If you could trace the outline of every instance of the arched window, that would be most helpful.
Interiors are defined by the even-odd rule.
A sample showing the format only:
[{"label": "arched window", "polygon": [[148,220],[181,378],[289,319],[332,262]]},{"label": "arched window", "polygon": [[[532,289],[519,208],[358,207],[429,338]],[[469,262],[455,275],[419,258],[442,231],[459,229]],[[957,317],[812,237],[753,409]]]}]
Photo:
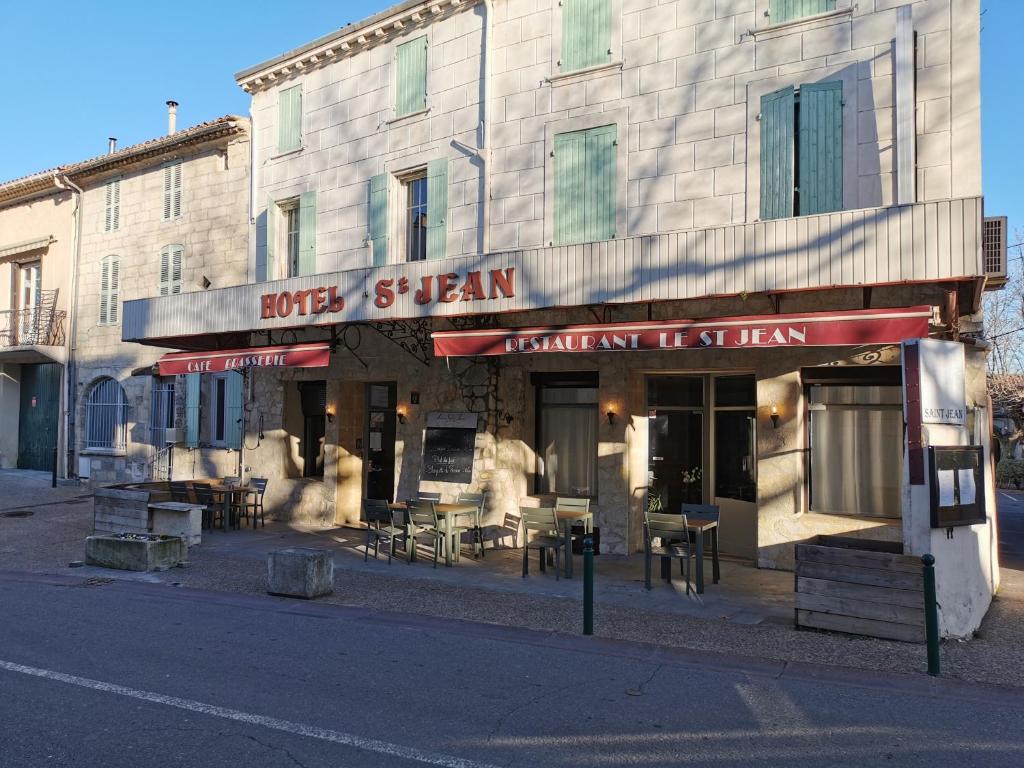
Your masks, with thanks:
[{"label": "arched window", "polygon": [[96,381],[90,390],[86,403],[86,449],[111,450],[125,450],[127,439],[127,399],[123,390],[116,380],[109,378],[101,378]]}]

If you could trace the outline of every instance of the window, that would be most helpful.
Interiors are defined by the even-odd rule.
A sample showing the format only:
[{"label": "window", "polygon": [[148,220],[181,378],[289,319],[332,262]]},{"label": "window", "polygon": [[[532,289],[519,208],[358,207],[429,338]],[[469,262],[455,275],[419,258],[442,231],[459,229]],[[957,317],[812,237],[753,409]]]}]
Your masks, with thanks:
[{"label": "window", "polygon": [[174,440],[175,414],[175,379],[171,377],[164,377],[154,376],[152,382],[150,424],[152,445],[161,448]]},{"label": "window", "polygon": [[611,62],[613,49],[612,42],[613,25],[612,12],[612,0],[561,0],[562,11],[561,22],[561,44],[559,66],[563,74]]},{"label": "window", "polygon": [[302,148],[302,94],[301,87],[299,85],[279,91],[278,153],[290,152]]},{"label": "window", "polygon": [[[316,274],[317,199],[316,192],[310,191],[301,194],[298,198],[282,201],[267,200],[267,257],[264,278],[269,280]],[[280,264],[276,263],[275,256],[279,252],[282,256]]]},{"label": "window", "polygon": [[112,378],[100,378],[90,389],[86,402],[86,450],[95,450],[120,451],[125,449],[127,438],[127,399],[121,386]]},{"label": "window", "polygon": [[119,300],[120,260],[118,255],[108,255],[101,260],[99,314],[99,325],[116,325],[119,320]]},{"label": "window", "polygon": [[299,246],[300,224],[299,207],[297,201],[282,207],[282,216],[284,223],[284,239],[286,262],[288,266],[288,277],[299,275]]},{"label": "window", "polygon": [[400,218],[395,229],[400,242],[398,253],[407,261],[444,258],[447,252],[448,227],[447,223],[448,203],[448,158],[438,158],[428,162],[425,169],[405,172],[400,178],[387,173],[374,176],[370,181],[368,227],[368,241],[372,249],[372,263],[376,266],[388,264],[391,221],[389,217],[389,192],[393,183],[401,192]]},{"label": "window", "polygon": [[241,445],[242,393],[243,377],[239,372],[231,372],[214,374],[210,376],[211,407],[210,442],[213,445],[237,450]]},{"label": "window", "polygon": [[163,173],[163,220],[171,220],[181,216],[181,184],[182,164],[180,160],[164,166]]},{"label": "window", "polygon": [[427,107],[427,38],[423,36],[397,46],[395,58],[396,75],[395,80],[395,116],[399,117],[423,110]]},{"label": "window", "polygon": [[407,261],[418,261],[426,259],[427,245],[427,178],[425,173],[404,180],[403,185],[406,199],[405,222],[405,249]]},{"label": "window", "polygon": [[159,296],[173,295],[181,293],[182,286],[183,258],[183,246],[176,244],[164,246],[160,253],[159,290]]},{"label": "window", "polygon": [[756,404],[756,383],[753,375],[733,375],[714,377],[714,404],[715,478],[714,493],[716,497],[756,502],[756,446],[755,442]]},{"label": "window", "polygon": [[105,208],[104,231],[108,232],[119,230],[119,198],[120,180],[116,179],[107,182],[105,186]]},{"label": "window", "polygon": [[302,477],[322,478],[324,474],[324,456],[326,420],[326,380],[300,382],[298,384],[303,424],[301,444],[299,449],[302,465]]},{"label": "window", "polygon": [[779,24],[813,15],[835,10],[837,0],[771,0],[769,11],[769,17],[772,24]]},{"label": "window", "polygon": [[559,134],[554,138],[554,175],[555,195],[554,218],[554,244],[559,245],[606,240],[616,236],[617,144],[617,125],[608,125],[590,129]]},{"label": "window", "polygon": [[541,493],[557,493],[565,495],[597,497],[598,399],[597,374],[585,374],[576,377],[540,376],[533,377],[537,387],[537,491]]},{"label": "window", "polygon": [[760,114],[760,168],[761,190],[760,213],[762,220],[814,214],[841,210],[843,205],[843,154],[842,81],[803,84],[798,91],[791,86],[762,96]]}]

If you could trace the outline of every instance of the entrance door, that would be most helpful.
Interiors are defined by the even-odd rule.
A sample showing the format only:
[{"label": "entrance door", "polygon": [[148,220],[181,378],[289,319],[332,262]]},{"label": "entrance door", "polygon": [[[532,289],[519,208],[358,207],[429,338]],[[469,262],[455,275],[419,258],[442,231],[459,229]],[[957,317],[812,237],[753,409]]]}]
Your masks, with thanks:
[{"label": "entrance door", "polygon": [[61,378],[61,365],[54,363],[42,364],[26,364],[21,367],[18,468],[53,472],[57,439]]},{"label": "entrance door", "polygon": [[648,378],[649,486],[649,503],[652,508],[667,512],[679,512],[682,503],[704,503],[705,469],[704,378],[695,376],[659,376]]},{"label": "entrance door", "polygon": [[41,298],[41,261],[34,261],[20,265],[18,272],[18,305],[20,321],[17,328],[18,343],[23,345],[44,343],[45,339],[39,339],[39,317]]},{"label": "entrance door", "polygon": [[397,384],[393,383],[373,383],[368,385],[367,396],[367,446],[366,451],[367,461],[366,498],[394,500],[396,416],[396,406]]}]

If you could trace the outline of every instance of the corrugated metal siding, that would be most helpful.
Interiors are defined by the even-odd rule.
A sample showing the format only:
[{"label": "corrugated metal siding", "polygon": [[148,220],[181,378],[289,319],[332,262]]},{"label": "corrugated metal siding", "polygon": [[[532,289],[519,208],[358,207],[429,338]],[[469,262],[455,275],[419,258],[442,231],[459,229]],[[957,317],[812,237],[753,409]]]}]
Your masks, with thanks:
[{"label": "corrugated metal siding", "polygon": [[[364,268],[207,291],[126,302],[124,309],[122,338],[132,340],[351,322],[486,313],[605,303],[627,303],[692,298],[713,295],[981,276],[981,198],[968,198],[874,209],[867,209],[606,241]],[[374,305],[376,281],[406,277],[414,290],[423,276],[480,271],[485,282],[490,270],[516,269],[514,298],[416,305],[413,290],[396,296],[393,306],[383,309]],[[266,293],[306,290],[320,286],[337,286],[346,303],[343,312],[260,320],[260,296]]]},{"label": "corrugated metal siding", "polygon": [[801,215],[822,213],[842,210],[843,184],[842,165],[843,161],[842,81],[804,84],[800,87],[798,152],[799,160],[799,207]]}]

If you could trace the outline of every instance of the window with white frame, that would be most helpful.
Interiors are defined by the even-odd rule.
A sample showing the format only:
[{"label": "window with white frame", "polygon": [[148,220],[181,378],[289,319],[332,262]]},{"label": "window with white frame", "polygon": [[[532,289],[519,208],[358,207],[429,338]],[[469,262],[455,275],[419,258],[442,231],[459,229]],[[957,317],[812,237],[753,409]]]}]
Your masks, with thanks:
[{"label": "window with white frame", "polygon": [[403,221],[404,249],[406,261],[418,261],[427,259],[428,193],[427,173],[424,171],[405,178],[402,182],[403,194],[405,205]]},{"label": "window with white frame", "polygon": [[120,186],[120,179],[112,179],[105,184],[105,207],[104,230],[106,232],[117,231],[119,228]]},{"label": "window with white frame", "polygon": [[178,160],[163,167],[163,221],[179,218],[181,214],[182,177],[182,162]]},{"label": "window with white frame", "polygon": [[377,175],[369,180],[368,243],[371,247],[372,263],[377,266],[400,260],[409,261],[443,259],[447,253],[448,225],[448,158],[436,158],[428,161],[425,165]]},{"label": "window with white frame", "polygon": [[284,247],[287,269],[286,276],[291,277],[299,275],[299,258],[300,224],[299,207],[297,199],[281,205],[281,210],[284,227]]},{"label": "window with white frame", "polygon": [[210,444],[238,450],[241,443],[241,426],[243,403],[243,378],[240,372],[231,371],[210,375]]},{"label": "window with white frame", "polygon": [[120,272],[120,257],[112,254],[101,259],[100,280],[99,313],[98,321],[100,325],[116,325],[119,321],[119,294]]},{"label": "window with white frame", "polygon": [[266,264],[265,271],[257,265],[259,279],[273,280],[312,274],[316,274],[317,199],[315,191],[307,191],[295,198],[280,200],[268,199],[266,218],[267,224]]},{"label": "window with white frame", "polygon": [[120,451],[125,449],[127,441],[127,399],[121,386],[113,378],[105,377],[96,381],[90,389],[86,402],[86,435],[85,446],[87,450],[112,451]]}]

